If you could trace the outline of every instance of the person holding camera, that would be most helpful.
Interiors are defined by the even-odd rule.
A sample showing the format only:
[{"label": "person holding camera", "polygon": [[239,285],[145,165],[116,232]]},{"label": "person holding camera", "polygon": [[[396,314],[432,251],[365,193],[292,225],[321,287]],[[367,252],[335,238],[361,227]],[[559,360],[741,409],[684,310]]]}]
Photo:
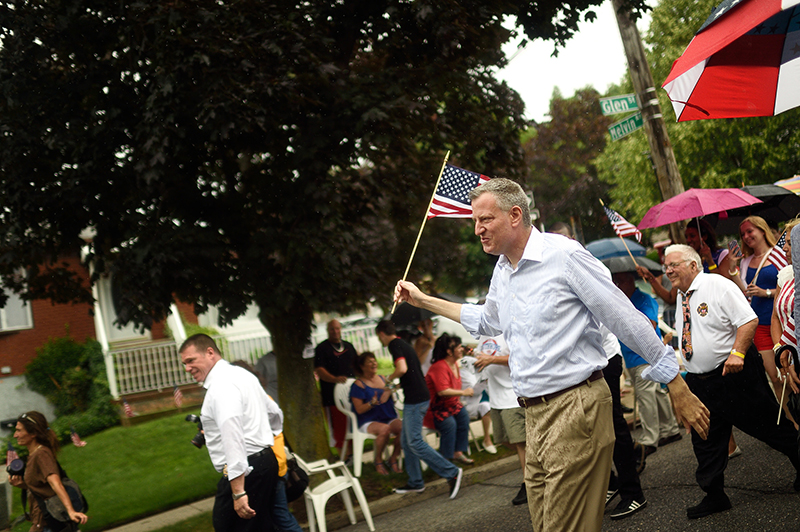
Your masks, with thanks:
[{"label": "person holding camera", "polygon": [[273,450],[274,438],[270,420],[270,407],[278,408],[276,403],[268,398],[256,377],[245,369],[233,365],[223,360],[214,341],[206,334],[196,334],[184,341],[179,350],[186,371],[207,390],[201,410],[201,419],[209,456],[216,470],[224,475],[218,484],[212,516],[214,531],[259,532],[272,529],[271,512],[278,475],[278,463]]},{"label": "person holding camera", "polygon": [[[40,506],[47,499],[56,495],[64,506],[72,522],[83,525],[88,519],[87,515],[75,510],[61,480],[61,468],[56,459],[59,446],[55,433],[50,429],[44,415],[39,412],[32,411],[21,415],[17,420],[14,435],[19,445],[27,448],[28,452],[27,462],[22,471],[10,471],[9,482],[14,486],[28,491],[34,500],[31,504],[30,516],[32,524],[29,532],[58,532],[65,524],[48,518]],[[74,530],[78,527],[74,527],[65,529]]]}]

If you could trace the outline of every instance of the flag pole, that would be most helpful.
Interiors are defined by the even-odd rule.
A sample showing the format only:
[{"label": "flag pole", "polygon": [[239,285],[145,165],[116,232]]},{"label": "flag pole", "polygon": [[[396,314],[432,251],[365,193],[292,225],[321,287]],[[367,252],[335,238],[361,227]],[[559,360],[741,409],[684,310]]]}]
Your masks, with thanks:
[{"label": "flag pole", "polygon": [[[447,162],[449,158],[450,151],[448,150],[445,156],[435,185],[434,190],[428,205],[420,228],[403,276],[401,281],[405,281],[409,272],[410,268],[412,262],[428,217],[429,212],[444,171]],[[390,314],[393,314],[398,303],[395,301],[391,309]]]},{"label": "flag pole", "polygon": [[[621,240],[625,248],[636,267],[638,267],[639,266],[627,245],[627,244],[624,238],[615,231],[615,233]],[[601,206],[605,207],[604,203],[601,198],[600,200]]]}]

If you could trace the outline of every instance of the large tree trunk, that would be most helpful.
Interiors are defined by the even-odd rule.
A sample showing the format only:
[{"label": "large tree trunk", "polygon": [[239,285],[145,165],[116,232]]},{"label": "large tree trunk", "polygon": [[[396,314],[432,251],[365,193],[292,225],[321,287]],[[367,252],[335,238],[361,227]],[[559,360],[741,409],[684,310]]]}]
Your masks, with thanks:
[{"label": "large tree trunk", "polygon": [[[284,433],[290,445],[303,459],[310,461],[329,457],[330,451],[325,427],[320,395],[313,372],[313,359],[302,359],[302,353],[310,338],[312,319],[311,310],[304,305],[296,305],[293,311],[276,313],[260,312],[260,319],[271,333],[274,351],[276,355],[279,380],[278,401],[284,413]],[[260,308],[269,309],[268,303],[264,303]]]}]

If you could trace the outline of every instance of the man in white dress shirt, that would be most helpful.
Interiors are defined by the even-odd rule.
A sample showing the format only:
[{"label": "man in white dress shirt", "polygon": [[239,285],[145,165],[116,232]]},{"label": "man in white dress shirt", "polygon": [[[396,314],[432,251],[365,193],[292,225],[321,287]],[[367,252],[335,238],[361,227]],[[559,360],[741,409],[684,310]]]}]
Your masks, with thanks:
[{"label": "man in white dress shirt", "polygon": [[405,301],[462,323],[473,336],[503,334],[511,351],[509,362],[514,390],[526,412],[526,482],[533,529],[600,531],[614,445],[611,394],[601,374],[607,363],[599,325],[602,321],[616,336],[647,359],[651,366],[644,377],[668,384],[680,420],[704,436],[708,428],[708,411],[680,378],[675,353],[663,345],[648,321],[613,284],[598,261],[578,243],[559,235],[543,234],[531,226],[527,197],[517,183],[506,179],[493,179],[470,192],[475,230],[486,253],[499,256],[485,305],[457,304],[423,294],[412,282],[399,281],[395,289],[395,301]]},{"label": "man in white dress shirt", "polygon": [[198,334],[187,339],[181,346],[179,351],[186,371],[207,390],[201,410],[201,419],[210,459],[216,470],[224,475],[219,481],[212,516],[215,531],[256,532],[272,530],[271,519],[272,499],[278,477],[278,464],[272,449],[274,443],[273,430],[280,430],[270,424],[270,414],[281,413],[271,418],[282,425],[282,414],[276,403],[268,397],[255,375],[222,359],[215,342],[208,335]]}]

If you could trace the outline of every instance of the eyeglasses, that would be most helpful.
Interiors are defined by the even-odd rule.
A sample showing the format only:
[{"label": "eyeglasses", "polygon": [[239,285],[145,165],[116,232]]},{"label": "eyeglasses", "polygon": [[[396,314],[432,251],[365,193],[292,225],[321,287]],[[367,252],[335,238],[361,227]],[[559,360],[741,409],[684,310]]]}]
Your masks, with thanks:
[{"label": "eyeglasses", "polygon": [[692,262],[692,259],[687,259],[680,261],[667,264],[666,264],[662,266],[662,271],[666,273],[668,271],[671,269],[674,270],[681,264],[687,262]]}]

